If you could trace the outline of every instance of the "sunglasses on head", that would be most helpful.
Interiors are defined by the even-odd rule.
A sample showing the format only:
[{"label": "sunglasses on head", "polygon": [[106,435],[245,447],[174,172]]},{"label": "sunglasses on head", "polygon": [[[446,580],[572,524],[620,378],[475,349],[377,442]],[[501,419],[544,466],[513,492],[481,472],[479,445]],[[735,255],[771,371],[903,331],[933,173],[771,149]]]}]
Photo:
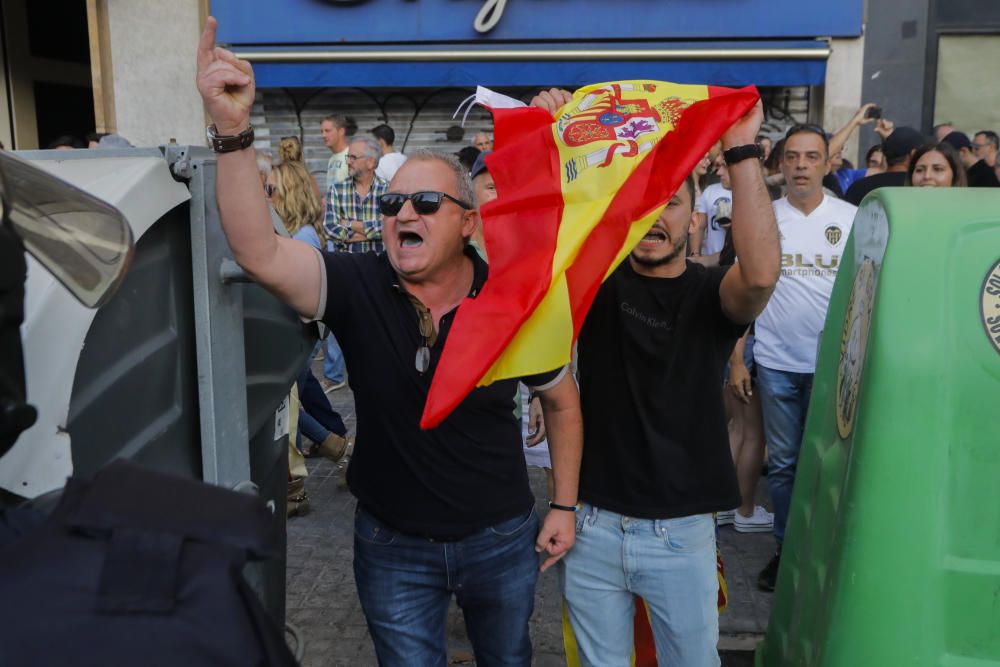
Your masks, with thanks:
[{"label": "sunglasses on head", "polygon": [[379,210],[385,216],[394,216],[398,214],[407,200],[411,201],[414,211],[420,215],[432,214],[438,211],[443,200],[447,199],[467,210],[472,209],[471,205],[442,192],[426,191],[409,194],[393,193],[382,194],[379,198]]}]

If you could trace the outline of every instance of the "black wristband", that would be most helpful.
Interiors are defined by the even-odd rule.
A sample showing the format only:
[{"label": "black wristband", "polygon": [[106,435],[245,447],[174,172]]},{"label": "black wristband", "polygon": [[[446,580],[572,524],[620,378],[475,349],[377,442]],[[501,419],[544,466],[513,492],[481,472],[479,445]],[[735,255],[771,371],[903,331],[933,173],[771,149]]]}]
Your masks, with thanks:
[{"label": "black wristband", "polygon": [[553,502],[554,501],[549,501],[548,505],[550,509],[561,510],[563,511],[574,512],[574,513],[578,511],[578,506],[570,506],[558,504]]},{"label": "black wristband", "polygon": [[747,145],[737,146],[724,151],[723,156],[727,165],[733,165],[746,159],[755,158],[759,160],[763,158],[764,154],[763,148],[758,144],[745,144]]}]

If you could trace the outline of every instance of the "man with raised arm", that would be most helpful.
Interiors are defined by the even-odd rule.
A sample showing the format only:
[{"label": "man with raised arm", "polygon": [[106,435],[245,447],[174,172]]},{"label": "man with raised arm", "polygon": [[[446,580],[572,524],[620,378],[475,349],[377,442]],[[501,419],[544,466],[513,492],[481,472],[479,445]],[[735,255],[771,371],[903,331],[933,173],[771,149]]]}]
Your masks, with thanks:
[{"label": "man with raised arm", "polygon": [[[478,665],[530,665],[531,649],[528,626],[539,568],[538,552],[548,552],[542,570],[563,557],[574,543],[574,512],[554,509],[540,527],[521,451],[520,428],[512,409],[516,378],[474,389],[437,429],[420,430],[420,416],[441,351],[461,302],[480,293],[488,268],[467,243],[477,225],[468,173],[448,156],[427,152],[412,153],[379,200],[386,253],[322,253],[310,246],[274,234],[256,173],[249,114],[255,93],[252,66],[214,44],[217,21],[210,17],[199,44],[197,84],[212,122],[213,146],[218,152],[217,195],[222,224],[236,260],[252,278],[308,318],[323,320],[342,343],[357,407],[356,445],[347,480],[356,499],[354,579],[381,666],[445,664],[445,620],[452,595],[463,610]],[[521,379],[540,393],[547,421],[555,478],[554,504],[570,508],[576,503],[581,440],[579,400],[573,380],[562,368]]]},{"label": "man with raised arm", "polygon": [[[763,153],[754,142],[764,115],[760,102],[721,137],[733,194],[732,235],[738,262],[732,266],[710,268],[686,260],[686,247],[695,191],[691,177],[676,191],[640,244],[601,286],[579,335],[578,366],[585,429],[576,546],[564,561],[564,594],[583,666],[626,667],[632,664],[634,599],[637,594],[646,601],[660,665],[719,666],[715,524],[711,513],[740,505],[740,495],[729,446],[722,392],[723,369],[736,341],[766,305],[779,276],[780,248],[774,213],[757,158]],[[570,99],[565,91],[547,91],[534,100],[554,113]]]}]

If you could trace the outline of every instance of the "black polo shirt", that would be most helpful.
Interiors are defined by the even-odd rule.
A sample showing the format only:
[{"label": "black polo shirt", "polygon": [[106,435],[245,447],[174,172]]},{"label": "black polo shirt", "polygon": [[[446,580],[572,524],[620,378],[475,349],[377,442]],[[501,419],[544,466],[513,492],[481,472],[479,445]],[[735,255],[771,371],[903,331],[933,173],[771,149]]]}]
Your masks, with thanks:
[{"label": "black polo shirt", "polygon": [[986,163],[985,160],[979,160],[967,170],[967,179],[969,187],[996,187],[1000,186],[995,170]]},{"label": "black polo shirt", "polygon": [[[415,305],[401,286],[386,254],[323,253],[326,278],[325,307],[322,320],[332,330],[343,350],[357,414],[356,447],[346,476],[350,489],[367,511],[402,532],[454,539],[528,512],[534,504],[523,456],[520,421],[515,416],[516,379],[504,380],[474,389],[438,427],[424,431],[418,426],[432,379],[457,309],[442,316],[436,340],[430,350],[430,368],[422,375],[416,368],[415,355],[424,342]],[[474,265],[474,277],[469,296],[474,299],[487,279],[487,264],[469,247],[465,253]],[[543,388],[554,384],[564,371],[560,369],[522,380],[530,386]]]}]

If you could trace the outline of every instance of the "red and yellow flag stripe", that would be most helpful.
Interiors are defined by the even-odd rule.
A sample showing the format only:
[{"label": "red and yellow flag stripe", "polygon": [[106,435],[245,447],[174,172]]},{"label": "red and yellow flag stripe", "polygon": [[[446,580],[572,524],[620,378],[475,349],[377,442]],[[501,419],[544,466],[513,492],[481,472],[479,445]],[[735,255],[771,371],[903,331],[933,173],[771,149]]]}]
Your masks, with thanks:
[{"label": "red and yellow flag stripe", "polygon": [[754,88],[732,89],[651,81],[623,81],[582,87],[555,117],[539,108],[494,109],[496,151],[485,159],[499,196],[481,209],[491,275],[478,296],[463,303],[453,324],[430,389],[421,424],[424,429],[438,425],[476,385],[553,370],[569,362],[572,347],[599,286],[648,231],[660,211],[700,159],[731,124],[753,107],[759,97]]}]

